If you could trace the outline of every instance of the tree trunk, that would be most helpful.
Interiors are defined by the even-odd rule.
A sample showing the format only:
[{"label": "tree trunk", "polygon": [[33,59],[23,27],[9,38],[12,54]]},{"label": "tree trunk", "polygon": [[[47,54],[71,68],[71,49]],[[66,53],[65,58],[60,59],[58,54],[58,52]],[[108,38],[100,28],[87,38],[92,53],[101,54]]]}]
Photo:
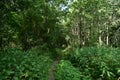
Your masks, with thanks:
[{"label": "tree trunk", "polygon": [[107,31],[106,42],[107,47],[109,44],[109,37],[108,28],[108,24],[107,26],[106,29],[107,27]]},{"label": "tree trunk", "polygon": [[98,17],[98,29],[99,37],[98,38],[99,42],[99,46],[102,46],[102,34],[101,36],[102,31],[100,27],[100,17]]}]

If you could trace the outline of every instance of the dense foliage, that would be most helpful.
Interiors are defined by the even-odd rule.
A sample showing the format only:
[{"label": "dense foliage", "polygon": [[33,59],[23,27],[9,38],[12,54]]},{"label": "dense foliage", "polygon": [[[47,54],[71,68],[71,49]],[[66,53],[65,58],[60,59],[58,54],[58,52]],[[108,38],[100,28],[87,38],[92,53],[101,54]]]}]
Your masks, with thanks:
[{"label": "dense foliage", "polygon": [[47,45],[45,46],[51,49],[58,48],[64,48],[68,45],[70,45],[74,47],[91,46],[99,46],[104,45],[116,47],[119,47],[120,43],[120,18],[119,20],[120,12],[119,6],[120,1],[118,0],[90,0],[92,1],[86,0],[56,0],[58,1],[50,0],[21,0],[1,0],[0,3],[0,48],[5,49],[3,48],[12,47],[18,47],[24,50],[27,50],[33,47],[41,45]]},{"label": "dense foliage", "polygon": [[[104,48],[90,47],[83,48],[79,49],[80,48],[74,49],[55,65],[54,74],[55,80],[95,80],[115,80],[119,78],[120,76],[120,53],[119,55],[120,51],[119,49],[109,48],[102,47]],[[0,54],[0,71],[1,71],[0,75],[0,79],[3,80],[27,80],[48,80],[49,77],[50,67],[51,66],[53,62],[53,58],[45,54],[46,55],[41,55],[44,53],[40,52],[34,52],[34,50],[29,50],[31,51],[24,52],[20,50],[14,49],[9,49],[2,51]]]},{"label": "dense foliage", "polygon": [[0,79],[3,80],[40,80],[38,79],[44,80],[48,80],[49,70],[50,64],[51,66],[52,61],[49,57],[40,55],[38,57],[38,55],[31,52],[23,52],[19,50],[11,49],[7,50],[6,50],[0,53],[0,73],[1,71],[0,75]]},{"label": "dense foliage", "polygon": [[68,58],[76,68],[78,68],[81,73],[82,73],[81,77],[84,78],[81,80],[117,80],[120,76],[120,66],[119,68],[120,64],[120,49],[109,48],[101,47],[103,48],[91,47],[87,47],[89,48],[74,49],[71,53]]},{"label": "dense foliage", "polygon": [[[0,79],[3,80],[60,80],[120,80],[120,17],[120,0],[0,0]],[[54,62],[58,61],[58,63]],[[52,75],[52,77],[49,76]]]},{"label": "dense foliage", "polygon": [[75,80],[80,80],[80,74],[79,70],[72,66],[72,64],[68,61],[62,60],[59,62],[60,63],[56,65],[55,74],[55,80],[72,80],[70,79]]}]

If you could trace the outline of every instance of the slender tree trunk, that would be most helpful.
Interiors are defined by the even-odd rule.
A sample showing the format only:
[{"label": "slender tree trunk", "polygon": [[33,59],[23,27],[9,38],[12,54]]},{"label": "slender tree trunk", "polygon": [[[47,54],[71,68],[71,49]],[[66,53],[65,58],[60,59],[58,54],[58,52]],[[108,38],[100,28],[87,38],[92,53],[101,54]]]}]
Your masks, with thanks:
[{"label": "slender tree trunk", "polygon": [[107,26],[106,29],[107,27],[107,31],[106,42],[107,47],[109,44],[109,35],[108,28],[108,24]]},{"label": "slender tree trunk", "polygon": [[99,46],[103,45],[102,44],[102,40],[101,37],[102,39],[101,34],[101,30],[99,30]]},{"label": "slender tree trunk", "polygon": [[100,17],[98,17],[98,28],[99,38],[98,36],[99,42],[99,46],[103,45],[102,44],[102,34],[101,36],[102,31],[100,27],[101,27],[100,24]]},{"label": "slender tree trunk", "polygon": [[78,41],[80,41],[80,45],[78,46],[82,47],[83,41],[82,37],[83,39],[82,35],[83,31],[82,26],[83,28],[82,21],[82,8],[80,8],[79,12],[80,10],[80,14],[79,25],[78,23],[79,27],[79,36],[80,40]]}]

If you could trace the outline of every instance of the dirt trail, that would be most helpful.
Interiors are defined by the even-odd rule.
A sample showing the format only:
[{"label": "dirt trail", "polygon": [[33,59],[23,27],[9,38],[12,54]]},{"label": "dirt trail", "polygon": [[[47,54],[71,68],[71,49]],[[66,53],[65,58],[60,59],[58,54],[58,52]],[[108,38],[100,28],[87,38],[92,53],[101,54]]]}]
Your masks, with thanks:
[{"label": "dirt trail", "polygon": [[49,79],[50,80],[54,80],[54,74],[55,66],[59,61],[60,60],[55,60],[52,64],[50,68]]}]

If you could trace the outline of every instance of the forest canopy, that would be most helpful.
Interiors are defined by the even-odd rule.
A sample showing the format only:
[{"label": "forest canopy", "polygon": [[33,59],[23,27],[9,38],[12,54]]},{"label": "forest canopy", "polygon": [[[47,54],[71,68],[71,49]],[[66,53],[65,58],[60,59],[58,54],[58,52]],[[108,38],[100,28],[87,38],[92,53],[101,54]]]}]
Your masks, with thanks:
[{"label": "forest canopy", "polygon": [[32,47],[40,45],[42,46],[45,45],[49,48],[53,48],[60,47],[58,48],[66,47],[70,45],[74,47],[91,46],[101,46],[103,45],[115,47],[120,47],[120,18],[119,20],[120,14],[120,1],[118,0],[56,0],[58,1],[52,0],[2,0],[0,2],[0,31],[0,46],[1,48],[10,47],[17,47],[21,48],[25,50],[29,49]]}]

